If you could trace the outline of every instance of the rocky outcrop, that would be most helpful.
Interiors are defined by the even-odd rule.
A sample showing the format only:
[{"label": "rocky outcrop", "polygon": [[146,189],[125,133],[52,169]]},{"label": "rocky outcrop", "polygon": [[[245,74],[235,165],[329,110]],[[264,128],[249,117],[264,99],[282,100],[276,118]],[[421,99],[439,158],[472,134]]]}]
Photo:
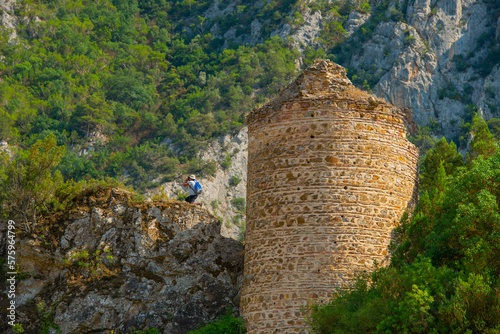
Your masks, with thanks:
[{"label": "rocky outcrop", "polygon": [[11,148],[10,147],[6,141],[2,140],[0,140],[0,153],[4,152],[10,156],[11,156],[12,152]]},{"label": "rocky outcrop", "polygon": [[[203,188],[203,192],[196,201],[201,202],[205,208],[220,218],[223,222],[221,232],[223,236],[239,239],[243,239],[245,215],[244,208],[235,206],[235,200],[240,202],[246,198],[247,163],[247,150],[248,140],[247,129],[245,126],[241,131],[234,135],[227,135],[214,142],[210,143],[208,148],[200,153],[200,158],[206,161],[217,161],[217,170],[214,177],[206,177],[198,176],[197,178]],[[166,198],[176,198],[179,194],[183,193],[187,194],[188,189],[183,187],[183,182],[181,180],[164,183],[157,189],[148,193],[147,196],[151,197],[163,193]]]},{"label": "rocky outcrop", "polygon": [[350,36],[370,18],[370,14],[358,12],[359,11],[352,11],[349,15],[347,20],[345,24],[345,29],[347,34]]},{"label": "rocky outcrop", "polygon": [[[320,10],[315,5],[317,1],[308,1],[302,4],[296,3],[285,12],[283,4],[277,6],[275,12],[280,13],[281,21],[277,22],[273,19],[263,17],[262,12],[270,1],[254,1],[250,6],[246,1],[236,0],[225,2],[215,0],[202,16],[208,20],[209,30],[213,36],[224,39],[223,48],[227,48],[231,42],[241,45],[248,44],[253,45],[264,42],[270,37],[278,36],[287,41],[299,50],[304,51],[306,47],[321,47],[320,33],[326,23],[333,19],[332,14],[324,9]],[[351,34],[367,21],[371,15],[354,11],[349,15],[346,25],[347,34]],[[216,22],[218,18],[237,16],[244,17],[248,15],[255,18],[249,23],[243,23],[247,19],[240,20],[233,26],[226,30],[221,29]],[[265,33],[263,27],[273,25],[274,27]]]},{"label": "rocky outcrop", "polygon": [[[479,112],[487,119],[500,116],[500,81],[498,59],[498,49],[500,45],[500,3],[493,0],[419,0],[405,1],[393,0],[388,3],[386,12],[381,14],[385,19],[380,18],[378,6],[385,6],[387,2],[372,3],[371,13],[351,11],[343,26],[350,37],[343,43],[347,46],[359,42],[359,47],[344,60],[343,65],[350,68],[350,75],[368,73],[373,92],[399,108],[411,108],[413,119],[420,125],[426,125],[433,119],[438,121],[444,135],[450,139],[456,137],[460,131],[460,124],[468,105],[477,106]],[[287,19],[277,25],[268,35],[281,37],[302,51],[307,47],[321,47],[321,30],[332,18],[330,13],[314,9],[316,1],[308,1],[294,7],[287,13],[280,14]],[[225,39],[226,45],[229,41],[241,44],[255,44],[268,38],[263,31],[267,23],[257,16],[247,28],[240,27],[238,35],[236,27],[222,32],[214,28],[213,34]],[[208,18],[237,15],[238,8],[245,4],[238,0],[234,0],[224,7],[217,0],[206,13]],[[355,41],[357,31],[363,31],[362,42]],[[372,33],[371,19],[379,22]],[[255,8],[263,8],[265,2],[258,1]],[[298,10],[301,14],[300,20],[292,19]]]},{"label": "rocky outcrop", "polygon": [[324,26],[324,22],[330,18],[329,15],[322,16],[321,10],[313,12],[309,11],[302,15],[303,23],[294,30],[291,25],[286,23],[275,31],[271,33],[271,36],[278,36],[285,40],[289,37],[291,37],[292,45],[302,52],[306,46],[317,47],[322,44],[317,40],[320,36],[320,32]]},{"label": "rocky outcrop", "polygon": [[[128,191],[104,188],[81,196],[75,209],[69,212],[56,214],[50,221],[39,223],[37,235],[18,237],[17,258],[19,269],[17,292],[17,317],[27,333],[38,333],[49,328],[59,328],[62,333],[127,333],[154,327],[161,333],[185,333],[216,317],[230,307],[237,313],[243,258],[243,247],[240,242],[220,236],[220,221],[205,210],[186,203],[166,202],[134,203]],[[0,234],[0,251],[5,252],[5,229]],[[10,326],[1,322],[0,333],[11,333]],[[8,299],[2,295],[2,312]]]},{"label": "rocky outcrop", "polygon": [[[374,92],[398,107],[411,107],[413,117],[419,125],[425,125],[433,118],[438,120],[446,136],[451,138],[458,134],[460,121],[468,104],[476,105],[485,118],[498,117],[500,102],[500,86],[499,65],[489,69],[481,69],[481,65],[493,49],[489,39],[494,39],[498,26],[497,18],[500,12],[499,4],[486,0],[418,0],[409,2],[406,11],[407,23],[397,22],[381,22],[370,40],[363,44],[361,50],[352,57],[349,65],[359,71],[367,71],[380,79],[374,88]],[[497,48],[500,43],[497,33],[497,44]]]},{"label": "rocky outcrop", "polygon": [[[16,28],[18,19],[14,14],[15,7],[16,3],[16,0],[0,0],[0,28],[6,29],[9,34],[9,43],[13,43],[17,36]],[[1,55],[0,58],[1,61]]]}]

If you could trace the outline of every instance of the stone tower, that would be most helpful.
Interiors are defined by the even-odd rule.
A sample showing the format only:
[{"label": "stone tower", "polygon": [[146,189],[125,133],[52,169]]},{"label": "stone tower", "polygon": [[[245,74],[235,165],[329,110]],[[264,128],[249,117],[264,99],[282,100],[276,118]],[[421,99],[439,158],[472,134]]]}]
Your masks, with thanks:
[{"label": "stone tower", "polygon": [[248,333],[307,333],[307,327],[300,309],[312,300],[328,300],[335,288],[346,287],[356,272],[373,269],[374,260],[383,265],[388,261],[388,248],[393,230],[405,209],[412,209],[417,199],[417,172],[418,150],[406,139],[405,116],[402,111],[385,102],[354,87],[346,76],[344,68],[327,60],[318,60],[308,68],[274,100],[251,113],[248,118],[249,137],[248,160],[246,253],[244,274],[245,278],[241,299],[241,311],[247,322]]}]

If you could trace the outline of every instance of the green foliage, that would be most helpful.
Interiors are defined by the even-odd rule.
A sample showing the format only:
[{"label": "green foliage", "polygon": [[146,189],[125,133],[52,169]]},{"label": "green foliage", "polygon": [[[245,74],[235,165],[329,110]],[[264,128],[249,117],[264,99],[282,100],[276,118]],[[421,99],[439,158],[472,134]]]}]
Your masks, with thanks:
[{"label": "green foliage", "polygon": [[165,186],[161,186],[153,196],[151,196],[151,200],[154,201],[169,201],[170,199],[165,189]]},{"label": "green foliage", "polygon": [[[0,67],[0,137],[25,148],[52,133],[57,139],[58,145],[67,147],[60,169],[65,179],[78,180],[110,176],[142,190],[157,185],[152,181],[160,176],[166,180],[174,180],[182,171],[181,164],[189,163],[189,168],[207,176],[215,173],[213,164],[201,165],[196,158],[209,141],[219,136],[238,131],[243,126],[245,113],[258,103],[262,103],[296,75],[295,61],[299,56],[298,52],[289,48],[283,40],[275,37],[255,46],[235,46],[221,50],[219,41],[205,31],[222,18],[206,19],[202,14],[211,4],[192,0],[176,1],[148,1],[128,2],[107,0],[96,2],[56,0],[31,2],[19,6],[24,15],[43,19],[16,27],[22,42],[10,45],[1,35],[0,52],[4,58]],[[239,16],[250,25],[258,12],[273,22],[264,29],[270,29],[284,19],[281,14],[290,11],[296,1],[276,0],[261,9],[253,5],[239,6]],[[194,28],[184,34],[177,20],[193,21]],[[232,26],[231,20],[238,21],[239,17],[227,18],[227,24]],[[82,150],[88,150],[88,154],[82,155]]]},{"label": "green foliage", "polygon": [[448,143],[443,136],[435,145],[433,149],[429,150],[426,155],[423,162],[420,174],[421,186],[420,190],[426,190],[431,191],[433,186],[436,185],[437,172],[439,171],[440,164],[442,164],[446,175],[452,175],[456,168],[463,165],[463,158],[459,152],[458,154],[456,145],[452,142]]},{"label": "green foliage", "polygon": [[84,266],[89,265],[85,262],[89,259],[89,255],[88,251],[84,250],[82,251],[73,253],[70,258],[70,261],[74,263],[75,262],[80,266]]},{"label": "green foliage", "polygon": [[196,159],[196,158],[191,161],[190,161],[188,165],[185,169],[185,174],[193,174],[203,176],[201,177],[215,176],[216,172],[216,163],[213,161],[205,161],[201,159]]},{"label": "green foliage", "polygon": [[460,147],[465,148],[467,145],[470,135],[472,131],[474,117],[478,116],[477,115],[477,107],[471,104],[467,104],[465,109],[465,113],[461,120],[461,123],[459,127],[460,131],[459,136],[458,142],[459,140]]},{"label": "green foliage", "polygon": [[485,52],[486,56],[479,62],[474,65],[478,70],[481,76],[485,77],[489,75],[495,66],[500,63],[500,47],[496,41],[495,37],[495,33],[494,29],[489,29],[489,31],[483,33],[479,38],[477,44],[477,49],[486,48]]},{"label": "green foliage", "polygon": [[246,223],[243,221],[242,221],[239,226],[239,232],[238,241],[242,242],[242,244],[245,240]]},{"label": "green foliage", "polygon": [[231,177],[229,181],[229,185],[232,187],[236,187],[242,180],[241,176],[239,175],[235,175],[231,176]]},{"label": "green foliage", "polygon": [[241,220],[241,216],[240,215],[236,215],[231,217],[231,222],[233,225],[238,226],[240,224]]},{"label": "green foliage", "polygon": [[245,198],[235,198],[231,200],[231,204],[240,212],[244,213],[246,208],[246,203]]},{"label": "green foliage", "polygon": [[496,95],[496,91],[495,88],[489,85],[486,85],[485,88],[485,93],[488,98],[494,99]]},{"label": "green foliage", "polygon": [[21,150],[17,152],[17,157],[11,161],[5,160],[0,167],[2,177],[0,181],[1,196],[0,199],[2,206],[6,206],[8,210],[21,217],[27,230],[31,230],[36,224],[38,212],[54,199],[54,190],[58,188],[63,182],[60,172],[54,171],[64,153],[64,147],[57,146],[55,135],[50,135],[43,140],[39,140],[32,146],[30,150]]},{"label": "green foliage", "polygon": [[178,202],[179,201],[185,201],[185,200],[188,196],[188,194],[181,191],[177,191],[179,192],[176,192]]},{"label": "green foliage", "polygon": [[221,162],[221,166],[226,170],[230,168],[232,164],[231,156],[230,154],[226,154],[223,161]]},{"label": "green foliage", "polygon": [[12,326],[12,330],[16,333],[23,333],[25,332],[21,324],[17,323],[19,324],[14,324],[14,326]]},{"label": "green foliage", "polygon": [[115,259],[112,253],[111,249],[107,248],[103,250],[97,250],[91,254],[86,250],[71,253],[68,258],[63,260],[65,266],[78,268],[77,272],[93,279],[100,279],[104,277],[111,277],[116,275],[116,273],[108,268],[113,265]]},{"label": "green foliage", "polygon": [[479,116],[475,116],[473,120],[472,129],[474,137],[469,146],[469,150],[467,154],[467,160],[469,163],[473,160],[480,156],[487,158],[493,155],[498,151],[498,146],[485,121]]},{"label": "green foliage", "polygon": [[436,144],[437,140],[435,137],[439,132],[439,128],[435,126],[435,122],[431,119],[427,126],[417,126],[417,131],[413,134],[408,137],[409,141],[419,148],[419,153],[421,157],[425,156],[430,149]]},{"label": "green foliage", "polygon": [[326,23],[323,29],[320,34],[321,38],[323,42],[327,48],[334,48],[337,44],[341,42],[347,37],[347,33],[343,27],[341,22],[332,21],[327,23]]},{"label": "green foliage", "polygon": [[[395,8],[391,8],[390,15],[390,19],[395,22],[404,21],[404,14],[399,10]],[[432,14],[432,11],[431,12]]]},{"label": "green foliage", "polygon": [[317,48],[317,49],[307,46],[306,46],[304,51],[303,53],[303,57],[304,65],[307,66],[311,65],[314,61],[315,60],[319,58],[326,58],[327,55],[326,55],[325,51],[321,48]]},{"label": "green foliage", "polygon": [[371,10],[371,7],[368,1],[365,2],[360,5],[358,10],[361,12],[366,13],[364,14],[369,14]]},{"label": "green foliage", "polygon": [[488,128],[495,139],[496,140],[500,140],[500,119],[498,118],[493,118],[487,121]]},{"label": "green foliage", "polygon": [[41,327],[42,325],[41,332],[42,334],[55,333],[62,333],[58,325],[54,323],[55,308],[53,304],[50,308],[43,302],[37,303],[37,309],[38,315],[41,321]]},{"label": "green foliage", "polygon": [[221,203],[218,199],[214,199],[211,203],[211,205],[214,210],[219,208],[219,206]]},{"label": "green foliage", "polygon": [[235,317],[230,309],[227,309],[225,315],[220,316],[218,320],[208,324],[201,328],[197,330],[188,332],[190,334],[242,334],[246,332],[244,321],[241,317]]},{"label": "green foliage", "polygon": [[[43,139],[38,139],[28,150],[18,149],[11,160],[5,153],[0,154],[0,207],[4,214],[13,217],[17,216],[23,219],[25,231],[32,232],[37,226],[37,221],[51,212],[68,210],[75,204],[74,199],[84,191],[90,191],[105,187],[117,187],[126,188],[123,184],[111,178],[81,180],[75,183],[72,178],[65,181],[59,167],[59,163],[65,152],[64,146],[58,146],[54,135],[50,134]],[[132,197],[137,196],[141,196],[135,193]]]},{"label": "green foliage", "polygon": [[445,87],[438,90],[438,95],[439,99],[443,99],[446,97],[451,99],[456,100],[462,101],[463,97],[463,94],[459,91],[457,89],[453,83],[447,83],[449,84]]},{"label": "green foliage", "polygon": [[450,271],[445,268],[439,269],[434,268],[428,259],[422,258],[412,264],[397,271],[394,267],[378,269],[372,276],[361,276],[351,290],[338,292],[330,303],[325,306],[316,305],[312,306],[311,321],[315,333],[409,333],[428,332],[432,321],[430,314],[432,304],[436,295],[445,292],[444,288],[439,283],[452,277]]},{"label": "green foliage", "polygon": [[416,41],[416,37],[412,35],[410,35],[406,37],[405,40],[407,42],[410,44],[415,41]]},{"label": "green foliage", "polygon": [[487,103],[487,105],[493,115],[497,115],[499,111],[499,106],[497,104],[493,103]]},{"label": "green foliage", "polygon": [[[404,215],[400,225],[396,230],[397,242],[392,245],[391,265],[386,268],[379,268],[369,275],[361,275],[350,289],[338,291],[327,305],[312,305],[310,316],[311,327],[318,333],[496,333],[500,327],[500,242],[500,215],[498,206],[500,195],[500,153],[496,153],[486,159],[480,154],[463,167],[455,146],[442,139],[426,155],[423,174],[424,190],[413,216]],[[474,126],[484,132],[485,123],[476,121]]]},{"label": "green foliage", "polygon": [[153,328],[152,329],[148,329],[144,331],[135,331],[134,334],[160,334],[160,333],[157,329]]},{"label": "green foliage", "polygon": [[453,59],[453,61],[455,64],[457,71],[462,72],[463,72],[467,69],[467,65],[465,57],[462,55],[455,55]]}]

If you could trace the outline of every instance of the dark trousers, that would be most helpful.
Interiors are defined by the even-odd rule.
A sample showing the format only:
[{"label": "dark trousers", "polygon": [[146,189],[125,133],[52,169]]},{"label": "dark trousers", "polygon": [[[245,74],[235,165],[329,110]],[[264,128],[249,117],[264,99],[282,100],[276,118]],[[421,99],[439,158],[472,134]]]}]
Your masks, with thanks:
[{"label": "dark trousers", "polygon": [[197,195],[191,195],[189,196],[184,200],[189,203],[193,203],[196,199],[199,196]]}]

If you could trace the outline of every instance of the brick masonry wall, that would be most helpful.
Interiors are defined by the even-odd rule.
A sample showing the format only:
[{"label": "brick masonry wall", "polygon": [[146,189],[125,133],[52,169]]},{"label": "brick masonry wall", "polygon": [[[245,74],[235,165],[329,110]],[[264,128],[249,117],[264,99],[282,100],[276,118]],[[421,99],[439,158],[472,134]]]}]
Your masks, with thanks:
[{"label": "brick masonry wall", "polygon": [[335,289],[347,286],[356,272],[373,270],[375,261],[386,266],[389,257],[387,248],[391,240],[392,232],[405,209],[412,210],[418,195],[418,151],[406,138],[405,116],[402,111],[354,87],[347,78],[343,68],[328,61],[321,60],[314,63],[273,101],[250,114],[248,118],[249,129],[246,245],[244,279],[240,309],[247,322],[248,333],[308,333],[301,308],[313,300],[327,300]]}]

